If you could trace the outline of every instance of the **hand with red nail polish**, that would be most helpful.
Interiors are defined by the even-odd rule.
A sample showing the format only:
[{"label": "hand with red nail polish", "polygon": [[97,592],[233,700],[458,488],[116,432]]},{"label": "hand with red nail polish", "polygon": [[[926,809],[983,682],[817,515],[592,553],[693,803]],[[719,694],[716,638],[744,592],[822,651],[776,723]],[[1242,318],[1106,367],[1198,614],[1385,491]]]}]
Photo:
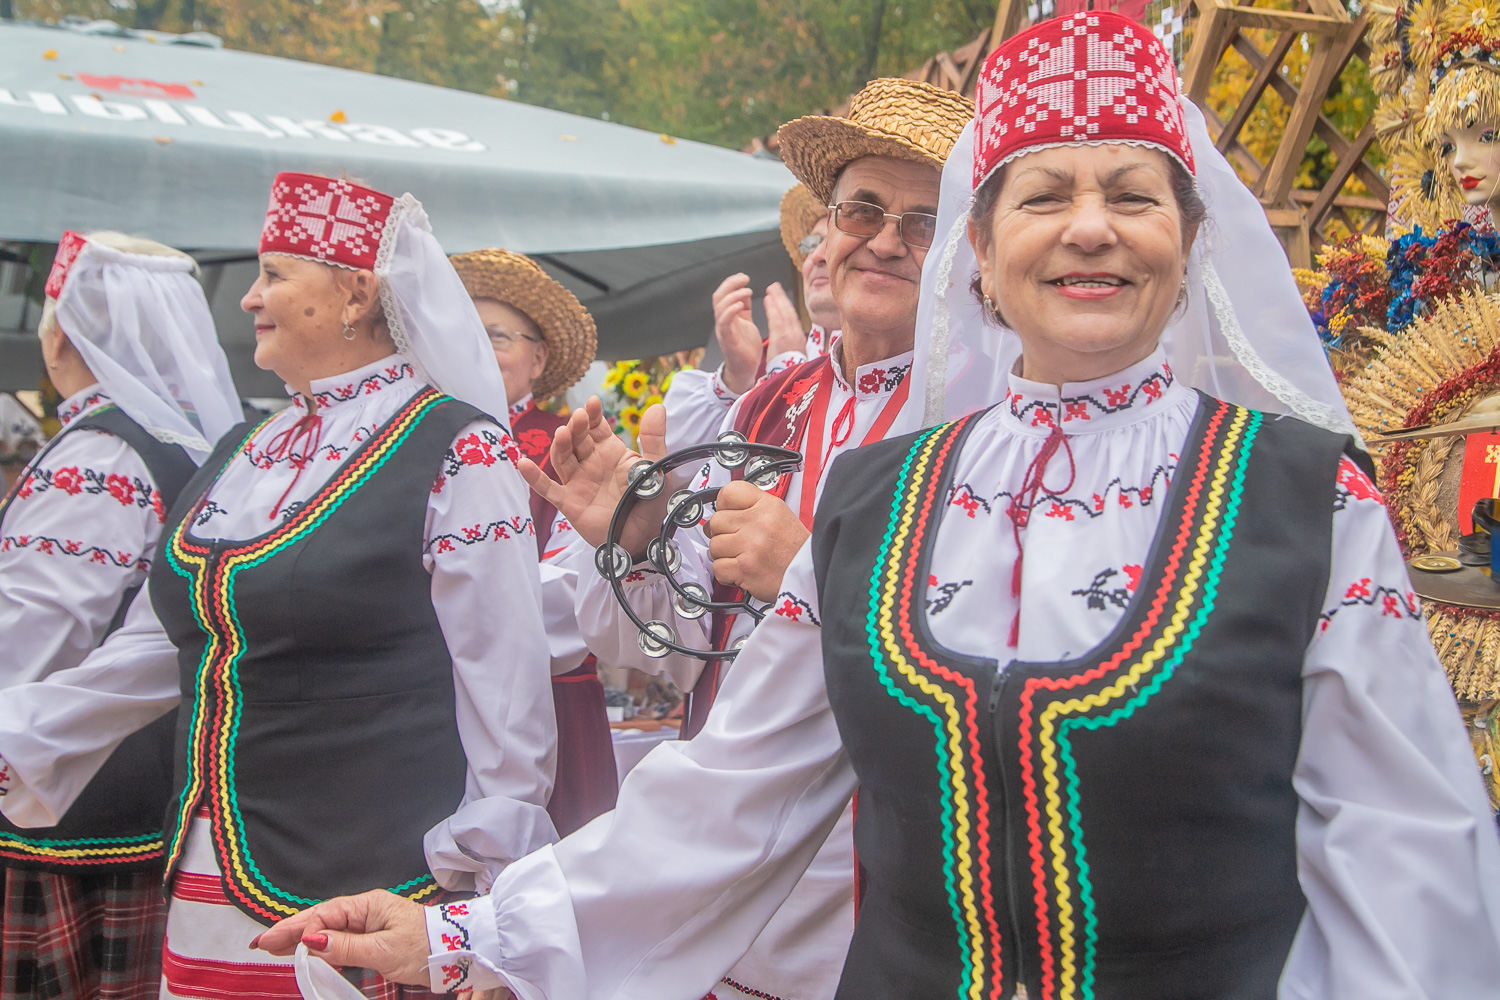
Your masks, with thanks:
[{"label": "hand with red nail polish", "polygon": [[425,987],[430,981],[427,963],[429,952],[424,907],[381,889],[359,895],[328,900],[277,923],[259,936],[255,946],[274,955],[289,956],[301,942],[335,967],[369,967],[392,981]]}]

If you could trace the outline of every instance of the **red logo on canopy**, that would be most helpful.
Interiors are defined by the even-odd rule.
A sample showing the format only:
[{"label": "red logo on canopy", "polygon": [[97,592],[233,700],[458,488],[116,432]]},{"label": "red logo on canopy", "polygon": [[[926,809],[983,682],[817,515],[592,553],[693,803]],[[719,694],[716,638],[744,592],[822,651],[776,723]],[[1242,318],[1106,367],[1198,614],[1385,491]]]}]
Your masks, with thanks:
[{"label": "red logo on canopy", "polygon": [[97,76],[80,72],[77,76],[78,81],[89,87],[125,96],[140,98],[164,98],[178,100],[195,100],[196,94],[188,85],[179,83],[162,83],[147,79],[116,76]]}]

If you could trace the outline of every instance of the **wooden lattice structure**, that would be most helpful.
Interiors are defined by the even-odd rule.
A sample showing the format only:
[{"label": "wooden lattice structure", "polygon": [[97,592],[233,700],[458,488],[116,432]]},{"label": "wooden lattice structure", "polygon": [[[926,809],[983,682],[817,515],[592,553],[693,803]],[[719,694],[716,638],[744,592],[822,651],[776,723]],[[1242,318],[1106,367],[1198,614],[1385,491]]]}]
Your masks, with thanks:
[{"label": "wooden lattice structure", "polygon": [[[1260,199],[1294,266],[1311,267],[1311,256],[1323,242],[1329,223],[1336,219],[1350,232],[1383,233],[1390,187],[1369,160],[1375,141],[1374,120],[1367,120],[1351,141],[1320,110],[1327,94],[1354,57],[1368,64],[1372,53],[1364,37],[1370,13],[1353,20],[1338,0],[1302,0],[1293,11],[1238,5],[1232,0],[1194,0],[1198,13],[1183,78],[1188,95],[1203,108],[1216,135],[1216,146],[1254,178],[1250,188]],[[1271,161],[1263,164],[1240,143],[1240,134],[1265,91],[1272,90],[1290,109],[1284,133]],[[1215,67],[1231,48],[1245,58],[1255,74],[1245,95],[1226,121],[1218,119],[1205,100]],[[1338,163],[1321,190],[1298,189],[1293,186],[1309,140],[1315,136],[1325,141]],[[1300,86],[1290,82],[1281,68],[1292,45],[1307,45],[1311,53]],[[1269,51],[1262,52],[1245,32],[1264,28],[1278,33]],[[1355,195],[1343,193],[1351,178],[1357,178],[1369,194]]]},{"label": "wooden lattice structure", "polygon": [[[1189,48],[1182,67],[1187,95],[1203,109],[1219,150],[1235,163],[1262,203],[1294,266],[1308,267],[1336,221],[1345,231],[1383,234],[1390,188],[1369,156],[1375,150],[1373,121],[1367,121],[1351,140],[1322,112],[1323,100],[1355,57],[1369,64],[1371,50],[1364,38],[1369,12],[1353,19],[1339,0],[1299,0],[1295,9],[1254,6],[1260,0],[1191,0],[1196,12],[1188,21]],[[1000,0],[994,24],[965,46],[933,56],[906,76],[972,97],[982,61],[999,41],[1026,28],[1040,8],[1035,0]],[[1241,135],[1267,92],[1275,94],[1290,109],[1282,137],[1270,162],[1262,162],[1241,140]],[[1216,68],[1231,50],[1249,62],[1253,75],[1245,94],[1226,120],[1214,112],[1207,99]],[[1326,142],[1337,164],[1321,189],[1296,188],[1295,184],[1309,141],[1315,136]],[[1310,53],[1300,84],[1291,82],[1283,68],[1294,45],[1306,45]],[[1262,50],[1248,32],[1276,31],[1270,50]],[[1049,13],[1085,6],[1087,1],[1063,0],[1045,5]],[[1352,178],[1363,184],[1365,194],[1344,193]],[[1116,8],[1118,0],[1095,0],[1098,8]],[[815,113],[843,115],[845,105]],[[775,150],[774,136],[756,144]]]}]

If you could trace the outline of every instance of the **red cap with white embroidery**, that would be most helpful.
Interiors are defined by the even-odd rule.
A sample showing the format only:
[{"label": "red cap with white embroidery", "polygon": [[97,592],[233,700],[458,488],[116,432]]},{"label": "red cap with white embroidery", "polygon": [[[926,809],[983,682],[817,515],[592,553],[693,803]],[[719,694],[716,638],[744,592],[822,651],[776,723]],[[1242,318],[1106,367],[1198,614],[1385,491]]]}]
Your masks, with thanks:
[{"label": "red cap with white embroidery", "polygon": [[54,300],[59,299],[69,271],[87,243],[87,239],[84,235],[74,231],[65,231],[59,243],[44,289],[45,296]]},{"label": "red cap with white embroidery", "polygon": [[382,240],[389,227],[396,198],[346,180],[305,173],[284,172],[275,176],[258,252],[294,256],[358,270],[374,271]]},{"label": "red cap with white embroidery", "polygon": [[1194,174],[1194,161],[1179,100],[1180,83],[1170,53],[1148,28],[1118,13],[1103,11],[1085,11],[1045,21],[1003,42],[987,59],[977,81],[973,184],[976,189],[997,169],[1024,152],[1074,144],[1126,143],[1161,148]]}]

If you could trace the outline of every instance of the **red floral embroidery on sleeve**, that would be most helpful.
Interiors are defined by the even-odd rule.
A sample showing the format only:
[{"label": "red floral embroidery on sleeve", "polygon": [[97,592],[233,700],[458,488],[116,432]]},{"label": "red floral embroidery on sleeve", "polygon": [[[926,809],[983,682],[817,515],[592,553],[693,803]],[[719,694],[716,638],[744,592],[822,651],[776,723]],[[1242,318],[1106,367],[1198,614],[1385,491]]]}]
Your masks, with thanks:
[{"label": "red floral embroidery on sleeve", "polygon": [[135,487],[127,477],[112,474],[106,477],[106,489],[113,498],[123,506],[132,506],[135,502]]},{"label": "red floral embroidery on sleeve", "polygon": [[52,486],[62,490],[70,495],[77,495],[83,488],[83,484],[79,469],[75,466],[57,470],[52,476]]},{"label": "red floral embroidery on sleeve", "polygon": [[1361,469],[1347,457],[1342,457],[1337,472],[1335,509],[1343,509],[1351,498],[1359,500],[1372,501],[1383,504],[1383,498],[1376,487]]},{"label": "red floral embroidery on sleeve", "polygon": [[455,443],[454,451],[461,463],[465,465],[478,465],[489,466],[493,465],[496,459],[488,442],[482,440],[478,433],[473,433]]},{"label": "red floral embroidery on sleeve", "polygon": [[802,622],[805,613],[806,621],[815,626],[821,626],[821,622],[814,612],[810,603],[788,592],[782,592],[778,597],[778,603],[775,610],[775,614],[793,621]]}]

